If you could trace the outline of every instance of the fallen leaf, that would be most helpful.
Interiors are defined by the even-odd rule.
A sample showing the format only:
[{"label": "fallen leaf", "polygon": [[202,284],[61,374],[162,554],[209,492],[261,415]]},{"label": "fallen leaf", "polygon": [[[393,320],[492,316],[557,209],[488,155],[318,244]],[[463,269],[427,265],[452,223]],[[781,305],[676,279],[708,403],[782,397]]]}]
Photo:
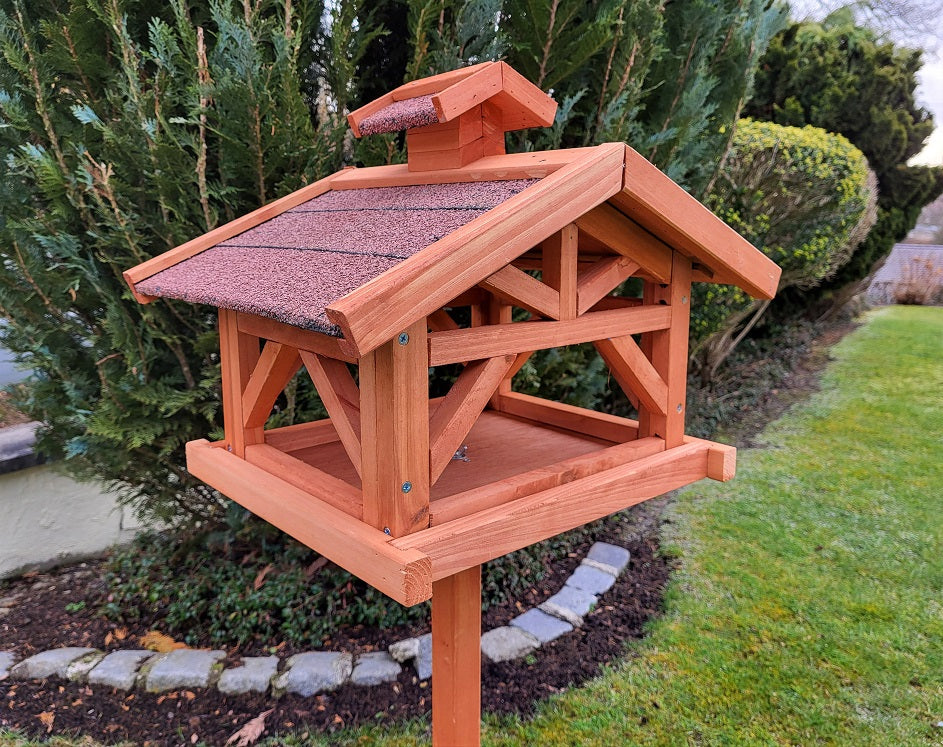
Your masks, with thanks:
[{"label": "fallen leaf", "polygon": [[308,580],[319,570],[328,564],[328,559],[322,556],[312,562],[307,568],[305,572],[306,581]]},{"label": "fallen leaf", "polygon": [[112,632],[108,632],[105,637],[104,640],[104,646],[107,647],[113,642],[114,638],[113,634]]},{"label": "fallen leaf", "polygon": [[191,701],[195,699],[195,693],[191,691],[187,690],[186,691],[182,691],[181,694],[186,700]]},{"label": "fallen leaf", "polygon": [[268,573],[274,568],[273,564],[268,564],[260,571],[255,578],[253,583],[253,587],[256,591],[260,590]]},{"label": "fallen leaf", "polygon": [[265,729],[265,719],[274,711],[274,707],[262,713],[248,722],[238,731],[231,736],[226,742],[226,746],[233,745],[236,747],[248,747],[256,742],[261,736]]},{"label": "fallen leaf", "polygon": [[38,718],[41,722],[46,728],[47,733],[51,732],[53,728],[53,724],[55,719],[55,714],[50,711],[38,713]]},{"label": "fallen leaf", "polygon": [[173,650],[187,648],[186,644],[176,641],[170,636],[157,631],[150,631],[139,638],[140,645],[146,649],[160,653],[167,653]]},{"label": "fallen leaf", "polygon": [[120,628],[115,628],[113,632],[116,640],[122,641],[126,639],[128,635],[128,633],[126,629],[122,627],[118,627]]}]

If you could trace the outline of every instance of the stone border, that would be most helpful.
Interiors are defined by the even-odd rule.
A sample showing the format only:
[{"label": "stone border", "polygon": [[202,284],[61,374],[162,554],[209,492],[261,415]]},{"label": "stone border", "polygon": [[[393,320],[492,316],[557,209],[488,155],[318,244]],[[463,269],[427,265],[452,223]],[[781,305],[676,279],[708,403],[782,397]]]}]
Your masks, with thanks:
[{"label": "stone border", "polygon": [[0,475],[36,466],[45,462],[45,458],[35,451],[36,431],[40,426],[40,422],[33,421],[0,428]]},{"label": "stone border", "polygon": [[[80,683],[100,685],[126,691],[137,687],[151,693],[214,687],[224,694],[265,693],[270,690],[275,697],[287,692],[306,697],[333,690],[345,684],[372,686],[397,680],[405,663],[411,662],[420,680],[428,680],[432,674],[431,633],[393,643],[386,651],[364,653],[357,656],[344,652],[313,651],[296,654],[283,661],[277,656],[242,658],[239,666],[223,669],[224,650],[179,649],[161,655],[147,650],[123,649],[107,653],[91,648],[66,647],[44,651],[17,663],[12,653],[0,651],[0,682],[8,677],[17,680],[57,678]],[[540,647],[582,625],[583,619],[595,606],[600,596],[610,589],[629,563],[630,553],[624,547],[597,541],[557,594],[514,618],[509,624],[484,632],[481,638],[481,655],[494,662],[512,661],[535,653]]]}]

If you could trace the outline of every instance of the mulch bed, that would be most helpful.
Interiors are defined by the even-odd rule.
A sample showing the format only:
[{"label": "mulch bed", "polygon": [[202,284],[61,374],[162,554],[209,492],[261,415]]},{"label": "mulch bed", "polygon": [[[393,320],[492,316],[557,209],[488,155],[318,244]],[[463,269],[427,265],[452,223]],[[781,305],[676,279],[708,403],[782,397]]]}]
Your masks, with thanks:
[{"label": "mulch bed", "polygon": [[[62,682],[4,682],[1,687],[0,726],[15,728],[35,737],[56,734],[89,735],[107,744],[127,740],[153,745],[176,745],[201,741],[208,744],[222,744],[249,720],[270,709],[275,709],[266,719],[266,736],[309,730],[323,733],[370,721],[428,716],[431,706],[430,683],[418,681],[411,666],[403,671],[397,682],[369,688],[348,685],[332,693],[310,698],[286,695],[276,700],[268,696],[225,696],[214,690],[172,692],[156,695],[137,691],[129,693]],[[482,709],[496,713],[531,713],[537,701],[595,675],[603,664],[623,654],[628,641],[642,637],[644,624],[660,610],[662,593],[670,572],[666,561],[658,555],[653,533],[628,545],[632,556],[629,568],[586,619],[583,627],[545,646],[527,660],[500,664],[482,663]],[[84,628],[73,621],[56,639],[38,646],[79,644],[84,631],[94,641],[112,626]],[[485,629],[504,622],[519,613],[515,605],[489,611]],[[31,615],[41,615],[41,609],[30,603]],[[9,641],[5,620],[0,640]],[[55,716],[48,731],[49,713]]]}]

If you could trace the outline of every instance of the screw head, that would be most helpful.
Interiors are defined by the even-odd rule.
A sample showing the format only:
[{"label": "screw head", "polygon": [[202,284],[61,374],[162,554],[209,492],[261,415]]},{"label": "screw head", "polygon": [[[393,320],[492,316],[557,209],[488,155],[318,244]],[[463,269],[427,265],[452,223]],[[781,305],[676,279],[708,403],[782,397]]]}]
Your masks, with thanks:
[{"label": "screw head", "polygon": [[412,486],[411,482],[407,481],[402,484],[402,485],[401,489],[403,493],[408,493],[412,490]]},{"label": "screw head", "polygon": [[409,340],[409,335],[405,332],[401,332],[398,337],[398,343],[401,345],[406,345]]},{"label": "screw head", "polygon": [[682,296],[681,301],[682,304],[687,304],[688,300],[688,297],[686,296]]},{"label": "screw head", "polygon": [[383,530],[384,534],[389,535],[391,535],[391,529],[388,527],[384,527]]},{"label": "screw head", "polygon": [[676,410],[677,408],[677,412],[680,413],[682,412],[683,408],[682,404],[678,404]]}]

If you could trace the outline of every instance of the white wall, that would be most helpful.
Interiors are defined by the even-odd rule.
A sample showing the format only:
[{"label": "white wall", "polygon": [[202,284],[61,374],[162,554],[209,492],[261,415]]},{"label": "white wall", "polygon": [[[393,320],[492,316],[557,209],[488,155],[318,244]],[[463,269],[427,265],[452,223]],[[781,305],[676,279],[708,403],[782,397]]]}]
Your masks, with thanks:
[{"label": "white wall", "polygon": [[117,506],[114,497],[92,484],[76,482],[48,465],[40,465],[0,475],[0,578],[31,567],[47,566],[59,561],[99,554],[112,545],[129,541],[140,528],[129,512]]}]

